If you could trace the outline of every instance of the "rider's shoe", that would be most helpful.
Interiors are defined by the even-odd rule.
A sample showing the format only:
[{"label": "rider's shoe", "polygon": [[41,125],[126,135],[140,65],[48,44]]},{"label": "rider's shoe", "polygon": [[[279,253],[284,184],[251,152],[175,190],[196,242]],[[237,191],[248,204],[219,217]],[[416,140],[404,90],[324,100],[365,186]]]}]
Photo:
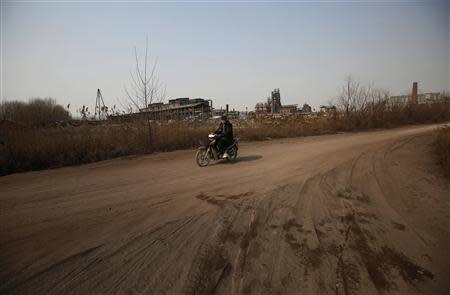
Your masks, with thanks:
[{"label": "rider's shoe", "polygon": [[227,152],[224,153],[222,158],[224,159],[229,158],[229,156]]}]

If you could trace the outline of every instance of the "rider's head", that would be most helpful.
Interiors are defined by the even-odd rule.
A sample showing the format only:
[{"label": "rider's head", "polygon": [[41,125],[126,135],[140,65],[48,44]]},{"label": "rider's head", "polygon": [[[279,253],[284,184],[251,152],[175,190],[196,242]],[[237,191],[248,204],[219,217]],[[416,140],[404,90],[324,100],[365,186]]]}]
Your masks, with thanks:
[{"label": "rider's head", "polygon": [[227,120],[227,116],[226,115],[222,115],[221,117],[221,121],[224,122],[228,121]]}]

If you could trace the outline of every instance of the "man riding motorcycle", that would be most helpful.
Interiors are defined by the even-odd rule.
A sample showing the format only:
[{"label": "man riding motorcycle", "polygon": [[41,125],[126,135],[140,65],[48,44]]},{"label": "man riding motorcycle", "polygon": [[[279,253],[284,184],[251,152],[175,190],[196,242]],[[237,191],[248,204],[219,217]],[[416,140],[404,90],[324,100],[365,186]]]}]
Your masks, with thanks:
[{"label": "man riding motorcycle", "polygon": [[237,158],[238,152],[238,139],[235,139],[233,135],[233,129],[232,125],[228,120],[226,116],[222,116],[220,125],[214,133],[208,135],[208,144],[202,143],[202,146],[198,148],[195,157],[196,162],[198,166],[203,167],[208,166],[211,161],[217,161],[222,158],[228,161],[233,161]]},{"label": "man riding motorcycle", "polygon": [[221,116],[221,122],[215,133],[217,137],[217,144],[218,146],[220,151],[223,152],[223,158],[228,158],[229,156],[226,150],[226,148],[232,144],[233,142],[233,127],[226,115],[222,115],[224,116]]}]

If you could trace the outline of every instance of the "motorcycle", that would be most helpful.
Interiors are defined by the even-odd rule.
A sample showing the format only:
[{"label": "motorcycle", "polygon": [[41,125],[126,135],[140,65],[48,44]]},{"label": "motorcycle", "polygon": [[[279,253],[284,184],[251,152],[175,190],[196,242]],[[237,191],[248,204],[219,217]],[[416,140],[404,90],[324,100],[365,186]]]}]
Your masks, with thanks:
[{"label": "motorcycle", "polygon": [[[211,161],[218,161],[219,159],[223,159],[223,151],[220,151],[217,142],[218,135],[213,133],[208,135],[209,144],[203,146],[198,148],[195,159],[198,166],[203,167],[208,166]],[[228,146],[225,150],[229,156],[225,160],[232,161],[237,158],[238,150],[238,138],[234,138],[232,144]]]}]

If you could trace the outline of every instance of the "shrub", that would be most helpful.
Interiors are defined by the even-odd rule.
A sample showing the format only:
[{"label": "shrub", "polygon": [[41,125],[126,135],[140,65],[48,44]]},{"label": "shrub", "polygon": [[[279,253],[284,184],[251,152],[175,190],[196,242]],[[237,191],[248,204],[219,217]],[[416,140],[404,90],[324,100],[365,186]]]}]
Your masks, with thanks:
[{"label": "shrub", "polygon": [[60,105],[58,105],[54,99],[48,98],[43,99],[39,98],[33,98],[28,103],[17,101],[5,101],[0,103],[0,120],[6,120],[31,127],[43,127],[48,126],[56,122],[65,121],[69,120],[71,117],[69,112]]}]

